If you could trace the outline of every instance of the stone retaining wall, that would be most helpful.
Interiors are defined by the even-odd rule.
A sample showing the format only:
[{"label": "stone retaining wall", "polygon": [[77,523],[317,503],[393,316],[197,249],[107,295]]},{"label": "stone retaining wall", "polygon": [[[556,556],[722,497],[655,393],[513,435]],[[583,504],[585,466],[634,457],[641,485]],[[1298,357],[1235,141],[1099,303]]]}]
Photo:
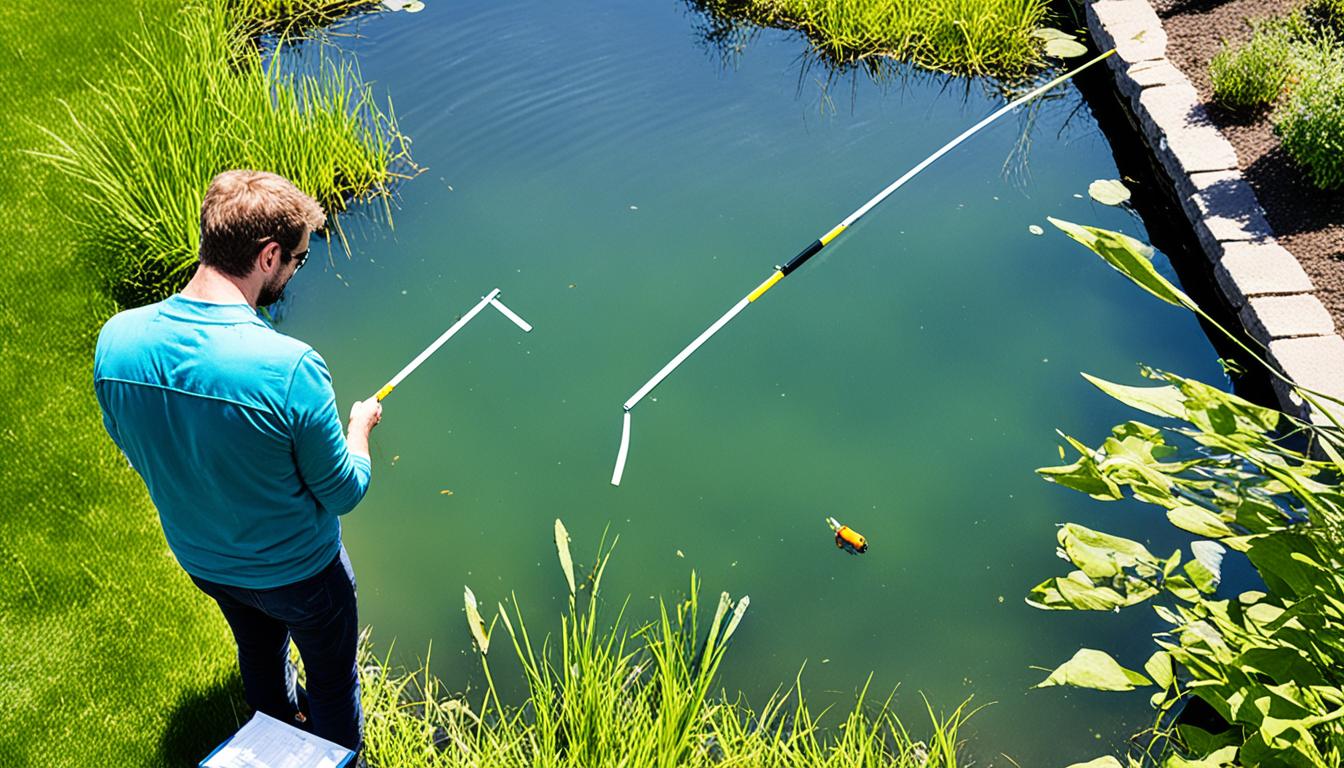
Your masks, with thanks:
[{"label": "stone retaining wall", "polygon": [[[1158,16],[1146,0],[1092,0],[1086,3],[1086,19],[1099,49],[1117,48],[1108,60],[1119,92],[1125,97],[1148,146],[1165,171],[1211,265],[1220,290],[1237,313],[1248,334],[1267,347],[1271,361],[1298,385],[1344,399],[1344,341],[1334,330],[1333,320],[1314,292],[1313,284],[1294,256],[1278,244],[1255,195],[1239,169],[1235,150],[1208,118],[1193,84],[1166,56],[1167,37]],[[1273,384],[1284,411],[1325,424],[1326,415],[1314,412],[1277,379]],[[1344,421],[1344,407],[1332,411]]]}]

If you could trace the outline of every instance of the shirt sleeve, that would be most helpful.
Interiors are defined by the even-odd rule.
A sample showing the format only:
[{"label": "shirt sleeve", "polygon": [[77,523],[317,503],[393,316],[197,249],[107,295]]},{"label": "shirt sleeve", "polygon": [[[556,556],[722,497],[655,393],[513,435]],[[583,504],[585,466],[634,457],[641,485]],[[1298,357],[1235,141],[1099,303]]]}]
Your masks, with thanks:
[{"label": "shirt sleeve", "polygon": [[358,504],[366,492],[371,478],[371,465],[368,458],[355,455],[349,451],[336,405],[330,374],[323,360],[315,351],[309,350],[300,360],[294,371],[286,401],[286,411],[290,421],[297,467],[302,480],[325,510],[337,515],[346,514]]},{"label": "shirt sleeve", "polygon": [[99,403],[104,427],[108,434],[116,445],[121,449],[121,441],[115,420],[110,413],[101,388],[95,384],[95,396]]}]

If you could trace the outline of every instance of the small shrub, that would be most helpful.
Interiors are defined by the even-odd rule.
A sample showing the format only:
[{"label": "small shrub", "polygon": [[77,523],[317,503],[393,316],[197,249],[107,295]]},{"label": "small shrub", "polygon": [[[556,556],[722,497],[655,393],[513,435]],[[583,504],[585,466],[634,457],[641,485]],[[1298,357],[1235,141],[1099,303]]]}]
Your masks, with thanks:
[{"label": "small shrub", "polygon": [[1214,100],[1232,109],[1254,109],[1267,106],[1275,102],[1284,88],[1294,68],[1291,63],[1296,59],[1292,43],[1282,32],[1272,28],[1260,28],[1249,42],[1239,47],[1232,47],[1225,43],[1209,64]]},{"label": "small shrub", "polygon": [[1344,56],[1337,54],[1332,56],[1318,56],[1273,116],[1274,127],[1288,156],[1305,168],[1311,181],[1320,189],[1336,189],[1344,187]]},{"label": "small shrub", "polygon": [[1302,13],[1307,24],[1314,33],[1319,36],[1332,38],[1337,41],[1344,42],[1344,0],[1311,0],[1302,8]]}]

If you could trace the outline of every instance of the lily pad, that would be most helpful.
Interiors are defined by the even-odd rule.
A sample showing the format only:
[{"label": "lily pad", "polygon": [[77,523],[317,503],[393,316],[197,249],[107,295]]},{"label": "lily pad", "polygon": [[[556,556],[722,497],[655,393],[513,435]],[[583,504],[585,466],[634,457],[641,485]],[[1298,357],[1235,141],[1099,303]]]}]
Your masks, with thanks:
[{"label": "lily pad", "polygon": [[1059,39],[1066,40],[1076,40],[1075,36],[1055,28],[1044,27],[1033,30],[1030,34],[1033,37],[1046,41]]},{"label": "lily pad", "polygon": [[1032,235],[1040,236],[1044,234],[1044,230],[1041,226],[1034,224],[1028,226],[1028,230]]},{"label": "lily pad", "polygon": [[1112,179],[1099,179],[1092,182],[1088,188],[1089,195],[1098,202],[1107,205],[1119,205],[1131,199],[1131,192],[1121,181]]},{"label": "lily pad", "polygon": [[1087,54],[1087,48],[1076,40],[1058,38],[1047,40],[1045,44],[1045,55],[1057,58],[1076,58]]}]

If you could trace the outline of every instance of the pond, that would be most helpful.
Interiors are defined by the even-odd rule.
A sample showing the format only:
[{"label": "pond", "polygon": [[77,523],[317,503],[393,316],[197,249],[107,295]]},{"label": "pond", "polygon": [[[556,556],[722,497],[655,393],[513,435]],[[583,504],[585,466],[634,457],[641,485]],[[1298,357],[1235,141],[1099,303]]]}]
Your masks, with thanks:
[{"label": "pond", "polygon": [[[1032,115],[1005,118],[927,170],[719,334],[639,407],[623,486],[609,485],[624,401],[686,343],[784,261],[933,150],[1003,102],[987,89],[929,75],[881,83],[805,67],[798,36],[765,31],[729,61],[697,36],[698,17],[679,1],[461,2],[432,4],[424,13],[369,16],[341,28],[366,77],[390,96],[424,173],[402,187],[394,226],[352,226],[353,258],[315,259],[293,282],[279,329],[311,343],[328,361],[342,408],[375,390],[490,288],[536,328],[527,336],[493,311],[480,316],[391,395],[374,438],[374,484],[365,502],[345,520],[345,538],[359,577],[362,619],[374,625],[376,644],[413,663],[432,642],[435,670],[454,691],[479,683],[461,606],[465,583],[489,606],[516,591],[537,628],[556,629],[565,589],[554,555],[552,520],[565,520],[578,559],[589,563],[604,530],[621,538],[603,587],[613,614],[628,593],[634,620],[652,618],[658,596],[677,597],[695,568],[709,593],[750,594],[751,608],[725,663],[724,685],[758,702],[799,672],[814,703],[848,702],[868,677],[922,733],[922,691],[937,708],[995,702],[971,721],[970,748],[982,765],[1051,765],[1097,756],[1149,721],[1145,696],[1029,688],[1081,645],[1106,649],[1129,667],[1141,666],[1158,621],[1146,607],[1120,615],[1048,614],[1022,602],[1032,586],[1066,568],[1054,555],[1055,524],[1070,520],[1146,541],[1160,554],[1185,543],[1154,508],[1128,502],[1104,505],[1037,479],[1032,470],[1058,461],[1056,426],[1089,442],[1133,414],[1084,383],[1078,371],[1135,384],[1138,361],[1221,383],[1216,352],[1191,316],[1151,299],[1045,222],[1047,214],[1146,236],[1135,215],[1087,199],[1089,181],[1117,176],[1114,158],[1092,115],[1071,85]],[[825,517],[834,516],[868,536],[869,553],[855,558],[836,550]]]}]

